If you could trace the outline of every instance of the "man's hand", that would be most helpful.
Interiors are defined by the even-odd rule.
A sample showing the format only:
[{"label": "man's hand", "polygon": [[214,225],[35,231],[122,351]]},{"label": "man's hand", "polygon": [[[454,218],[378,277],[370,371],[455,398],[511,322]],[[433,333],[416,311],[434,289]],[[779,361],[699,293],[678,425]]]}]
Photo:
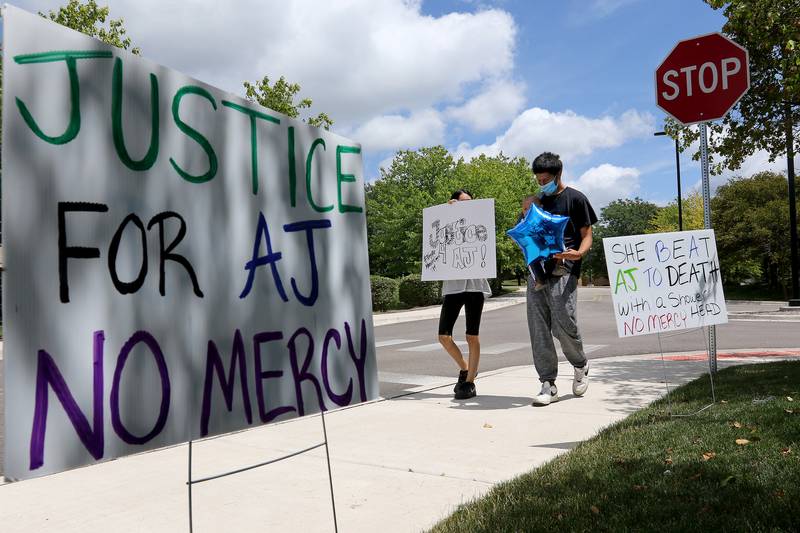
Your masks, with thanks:
[{"label": "man's hand", "polygon": [[582,255],[579,251],[572,249],[568,249],[562,252],[554,254],[553,257],[557,259],[562,259],[566,260],[575,261],[582,259]]}]

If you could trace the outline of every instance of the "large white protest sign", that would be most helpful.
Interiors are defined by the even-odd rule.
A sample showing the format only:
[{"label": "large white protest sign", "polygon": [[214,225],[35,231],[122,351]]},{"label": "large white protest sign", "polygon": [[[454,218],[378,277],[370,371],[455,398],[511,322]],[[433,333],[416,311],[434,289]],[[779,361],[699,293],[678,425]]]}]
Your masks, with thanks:
[{"label": "large white protest sign", "polygon": [[4,8],[2,199],[3,204],[5,381],[5,476],[14,479],[27,478],[175,443],[365,401],[378,395],[368,271],[362,163],[359,144],[274,112],[16,8]]},{"label": "large white protest sign", "polygon": [[496,247],[494,199],[480,199],[439,205],[423,209],[422,281],[437,280],[485,278],[496,278]]},{"label": "large white protest sign", "polygon": [[690,231],[629,236],[602,239],[612,292],[614,310],[619,338],[727,323],[727,312],[723,292],[722,281],[713,230]]}]

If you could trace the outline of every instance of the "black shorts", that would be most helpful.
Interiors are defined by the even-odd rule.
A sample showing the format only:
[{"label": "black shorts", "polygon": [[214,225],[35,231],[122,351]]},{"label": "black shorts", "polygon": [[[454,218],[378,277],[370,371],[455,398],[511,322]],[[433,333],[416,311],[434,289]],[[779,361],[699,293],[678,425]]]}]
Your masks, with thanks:
[{"label": "black shorts", "polygon": [[444,296],[440,317],[438,334],[443,335],[452,336],[452,330],[462,307],[465,307],[466,323],[466,335],[479,335],[480,322],[484,303],[484,294],[481,292],[462,292]]}]

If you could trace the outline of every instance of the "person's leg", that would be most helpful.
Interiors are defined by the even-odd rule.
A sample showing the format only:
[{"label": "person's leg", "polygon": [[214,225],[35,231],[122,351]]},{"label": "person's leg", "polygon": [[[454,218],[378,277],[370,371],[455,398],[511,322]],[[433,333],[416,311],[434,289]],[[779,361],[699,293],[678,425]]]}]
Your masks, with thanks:
[{"label": "person's leg", "polygon": [[531,343],[534,365],[541,382],[548,381],[554,383],[558,370],[558,362],[551,331],[551,313],[548,300],[549,287],[555,280],[551,278],[545,281],[547,286],[544,290],[535,290],[535,282],[529,276],[526,297],[526,303],[527,319]]},{"label": "person's leg", "polygon": [[476,376],[479,365],[480,355],[480,347],[479,334],[480,324],[484,302],[484,297],[483,293],[475,292],[466,293],[465,309],[466,327],[466,338],[469,349],[469,357],[468,372],[466,381],[473,382]]},{"label": "person's leg", "polygon": [[438,338],[440,343],[462,371],[466,371],[468,367],[460,349],[453,340],[452,335],[452,331],[461,309],[464,304],[464,293],[445,295],[441,310],[438,334]]},{"label": "person's leg", "polygon": [[566,357],[573,367],[582,368],[586,365],[587,359],[584,352],[582,339],[577,325],[577,277],[573,275],[566,275],[555,279],[548,294],[552,301],[551,306],[552,328],[553,334],[559,341]]}]

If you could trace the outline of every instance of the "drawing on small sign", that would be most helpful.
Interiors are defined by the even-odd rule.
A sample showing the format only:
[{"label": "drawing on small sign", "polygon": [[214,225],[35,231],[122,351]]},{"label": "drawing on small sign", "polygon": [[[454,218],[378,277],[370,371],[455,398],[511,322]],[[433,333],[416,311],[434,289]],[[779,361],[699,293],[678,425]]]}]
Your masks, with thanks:
[{"label": "drawing on small sign", "polygon": [[[440,261],[444,264],[448,264],[448,257],[452,267],[462,269],[470,268],[480,259],[481,266],[485,268],[486,252],[487,248],[485,242],[488,236],[487,228],[481,224],[467,224],[466,219],[460,217],[458,220],[442,225],[440,220],[434,220],[430,227],[428,238],[429,244],[434,250],[425,255],[425,267],[435,271],[436,263]],[[469,246],[474,243],[482,243],[479,249],[477,245]],[[477,256],[480,248],[480,258]]]}]

